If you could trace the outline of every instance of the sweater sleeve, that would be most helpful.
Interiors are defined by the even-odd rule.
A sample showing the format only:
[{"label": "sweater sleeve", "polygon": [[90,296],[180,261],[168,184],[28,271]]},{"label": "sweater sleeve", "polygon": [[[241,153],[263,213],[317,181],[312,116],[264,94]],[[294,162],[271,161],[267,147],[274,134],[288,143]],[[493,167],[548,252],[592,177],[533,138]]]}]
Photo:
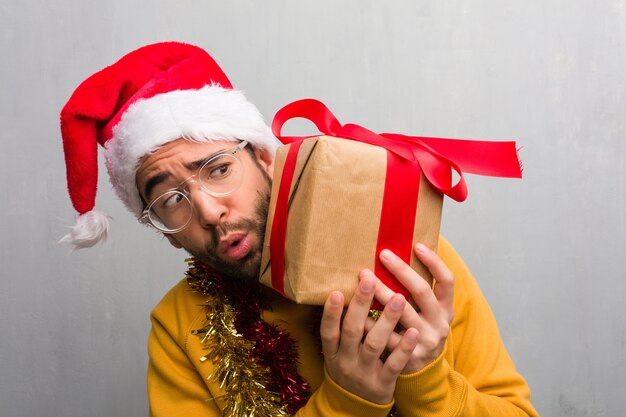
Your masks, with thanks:
[{"label": "sweater sleeve", "polygon": [[455,279],[454,318],[444,353],[431,364],[414,374],[400,376],[397,383],[395,399],[398,412],[402,416],[428,417],[432,416],[469,417],[509,416],[538,417],[530,401],[530,393],[527,383],[517,371],[501,340],[495,319],[491,310],[469,270],[449,243],[441,237],[439,244],[439,255],[453,272]]},{"label": "sweater sleeve", "polygon": [[312,395],[307,404],[296,413],[295,417],[360,417],[364,416],[373,417],[386,417],[392,409],[393,402],[384,405],[371,402],[355,395],[344,389],[333,381],[325,371],[323,381],[320,386]]},{"label": "sweater sleeve", "polygon": [[210,367],[210,364],[203,364],[198,360],[202,355],[201,351],[191,353],[188,348],[188,338],[194,325],[201,323],[202,318],[199,300],[195,303],[181,300],[184,289],[180,284],[171,290],[151,314],[152,327],[148,340],[149,360],[147,378],[147,383],[150,417],[198,416],[219,417],[220,410],[203,375],[211,370],[198,369],[198,366]]}]

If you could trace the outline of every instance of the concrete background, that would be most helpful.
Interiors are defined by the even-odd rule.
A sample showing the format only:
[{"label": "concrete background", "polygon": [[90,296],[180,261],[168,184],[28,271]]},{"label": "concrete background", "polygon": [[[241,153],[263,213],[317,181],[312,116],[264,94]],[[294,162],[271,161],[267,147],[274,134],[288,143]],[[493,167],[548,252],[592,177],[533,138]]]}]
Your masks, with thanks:
[{"label": "concrete background", "polygon": [[57,113],[81,80],[143,44],[174,39],[200,45],[213,55],[237,87],[244,89],[269,122],[277,108],[297,98],[314,97],[325,101],[341,121],[359,123],[373,130],[436,136],[520,141],[526,176],[522,181],[469,177],[470,196],[465,203],[446,202],[442,229],[475,273],[497,317],[506,346],[532,388],[534,404],[543,416],[621,416],[626,406],[623,377],[626,372],[626,279],[621,263],[625,256],[626,0],[573,0],[375,1],[138,1],[4,0],[0,6],[0,188],[4,194],[0,201],[0,417],[62,416],[141,416],[147,414],[144,380],[149,311],[169,287],[182,278],[184,254],[135,221],[116,200],[105,175],[101,176],[97,207],[114,217],[109,242],[93,249],[75,252],[56,244],[75,214],[68,200]]}]

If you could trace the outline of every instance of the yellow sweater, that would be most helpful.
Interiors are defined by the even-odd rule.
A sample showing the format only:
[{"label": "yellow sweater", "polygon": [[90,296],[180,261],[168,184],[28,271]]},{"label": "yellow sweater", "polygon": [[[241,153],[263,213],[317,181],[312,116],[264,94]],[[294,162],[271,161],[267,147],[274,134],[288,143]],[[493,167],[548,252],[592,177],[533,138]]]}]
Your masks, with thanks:
[{"label": "yellow sweater", "polygon": [[[530,393],[526,382],[517,372],[501,340],[493,314],[471,274],[459,256],[445,239],[441,238],[439,244],[439,255],[455,275],[454,318],[444,353],[426,368],[412,375],[402,375],[397,382],[394,401],[398,414],[403,417],[416,416],[475,417],[538,416],[530,402]],[[218,385],[210,382],[209,377],[215,370],[211,361],[201,362],[200,358],[206,354],[198,336],[192,335],[190,331],[204,327],[206,297],[192,291],[184,280],[171,289],[151,314],[153,327],[148,340],[149,364],[147,381],[151,417],[219,416],[224,405],[219,398],[223,393]],[[310,384],[314,392],[307,404],[297,412],[296,417],[386,417],[394,403],[383,405],[371,403],[346,391],[332,381],[326,374],[314,336],[310,333],[312,316],[310,306],[298,305],[276,296],[272,305],[272,311],[264,311],[263,319],[285,330],[297,340],[299,345],[300,373]]]}]

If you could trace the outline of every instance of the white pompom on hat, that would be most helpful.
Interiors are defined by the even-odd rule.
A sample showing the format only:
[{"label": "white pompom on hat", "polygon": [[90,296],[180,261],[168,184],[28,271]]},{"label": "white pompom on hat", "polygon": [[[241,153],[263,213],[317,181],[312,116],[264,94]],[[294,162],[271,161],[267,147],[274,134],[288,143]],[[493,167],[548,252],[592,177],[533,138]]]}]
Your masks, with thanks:
[{"label": "white pompom on hat", "polygon": [[105,161],[111,182],[118,196],[132,213],[139,217],[143,206],[135,181],[135,175],[141,158],[167,143],[180,138],[198,142],[221,140],[239,141],[246,140],[256,147],[275,152],[280,143],[272,134],[257,108],[247,100],[242,92],[234,89],[224,73],[211,56],[199,47],[176,42],[165,42],[142,47],[126,55],[117,62],[87,78],[75,91],[61,112],[61,125],[70,198],[79,216],[70,233],[61,240],[80,248],[92,246],[105,238],[108,231],[108,217],[100,211],[94,210],[98,176],[97,143],[105,148]]}]

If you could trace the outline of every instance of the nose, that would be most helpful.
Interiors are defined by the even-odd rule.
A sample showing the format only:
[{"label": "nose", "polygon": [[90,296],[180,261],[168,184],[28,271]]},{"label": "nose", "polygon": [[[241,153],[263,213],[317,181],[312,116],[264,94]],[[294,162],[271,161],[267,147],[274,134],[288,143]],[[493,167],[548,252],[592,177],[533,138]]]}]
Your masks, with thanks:
[{"label": "nose", "polygon": [[225,199],[212,196],[207,192],[203,190],[199,184],[194,184],[189,191],[192,203],[197,217],[203,227],[212,227],[218,225],[224,220],[228,213],[228,208]]}]

